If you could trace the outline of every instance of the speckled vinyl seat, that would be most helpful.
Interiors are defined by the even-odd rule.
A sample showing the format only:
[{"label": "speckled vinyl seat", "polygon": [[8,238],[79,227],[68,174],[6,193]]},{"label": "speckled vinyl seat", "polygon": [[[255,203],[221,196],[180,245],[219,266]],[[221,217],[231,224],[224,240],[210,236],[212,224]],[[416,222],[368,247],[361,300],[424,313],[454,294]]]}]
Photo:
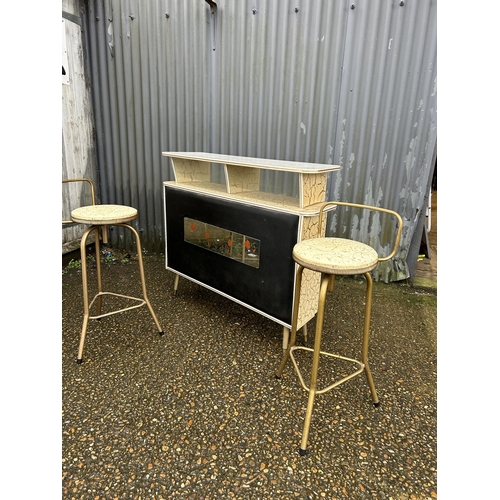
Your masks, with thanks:
[{"label": "speckled vinyl seat", "polygon": [[[84,315],[78,354],[77,363],[82,363],[84,346],[89,319],[100,319],[104,317],[147,305],[150,313],[161,336],[163,331],[147,296],[146,286],[140,239],[138,232],[128,223],[136,219],[139,212],[134,208],[129,206],[108,204],[99,205],[95,204],[93,184],[87,179],[70,179],[62,182],[74,182],[85,181],[91,184],[93,205],[76,208],[71,213],[71,221],[76,223],[90,225],[83,233],[80,246],[81,255],[84,309]],[[103,231],[103,243],[107,242],[107,229],[109,225],[120,226],[132,232],[135,240],[142,287],[142,298],[128,296],[112,292],[103,291],[101,275],[99,229]],[[98,292],[89,303],[86,248],[88,237],[93,231],[95,235],[95,244]],[[123,298],[135,304],[108,312],[102,314],[102,298],[105,294]],[[97,315],[90,316],[90,311],[96,301]]]},{"label": "speckled vinyl seat", "polygon": [[[280,378],[288,359],[291,358],[302,387],[309,393],[308,403],[299,453],[305,456],[315,395],[324,393],[364,372],[367,378],[374,406],[380,405],[368,362],[368,353],[372,289],[373,282],[370,272],[374,270],[380,261],[388,260],[394,256],[398,248],[402,229],[402,220],[399,214],[390,210],[364,205],[340,202],[327,202],[322,205],[318,223],[321,228],[324,209],[329,206],[338,205],[383,212],[394,216],[398,223],[396,235],[392,252],[386,257],[380,258],[375,250],[368,245],[350,239],[323,237],[305,240],[296,244],[293,249],[293,258],[298,265],[296,276],[296,294],[294,304],[290,342],[275,376]],[[335,275],[361,275],[365,276],[367,284],[361,361],[334,354],[321,351],[321,341],[327,289],[333,290],[334,279]],[[318,305],[314,349],[295,345],[302,276],[304,268],[322,273]],[[321,390],[317,389],[318,370],[320,355],[341,359],[353,363],[358,368],[352,373],[334,382]],[[313,352],[313,360],[309,388],[305,383],[293,354],[294,351],[299,349]]]}]

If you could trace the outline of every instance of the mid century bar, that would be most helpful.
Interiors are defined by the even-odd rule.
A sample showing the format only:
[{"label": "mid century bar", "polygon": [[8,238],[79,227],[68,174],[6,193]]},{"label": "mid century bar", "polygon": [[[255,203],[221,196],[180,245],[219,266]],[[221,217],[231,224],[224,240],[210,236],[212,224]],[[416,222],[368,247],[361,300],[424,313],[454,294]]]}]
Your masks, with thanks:
[{"label": "mid century bar", "polygon": [[[292,320],[296,265],[292,257],[292,249],[297,242],[324,234],[325,226],[318,228],[319,205],[326,200],[327,173],[341,169],[337,165],[295,162],[196,152],[162,152],[163,156],[171,157],[174,180],[164,182],[164,196],[166,251],[166,268],[176,274],[175,290],[180,276],[189,279],[255,311],[283,326],[283,348],[286,348]],[[319,274],[305,270],[302,281],[298,328],[302,327],[316,314],[320,280]],[[263,170],[290,172],[297,176],[298,196],[280,195],[266,191],[265,180],[260,176]]]}]

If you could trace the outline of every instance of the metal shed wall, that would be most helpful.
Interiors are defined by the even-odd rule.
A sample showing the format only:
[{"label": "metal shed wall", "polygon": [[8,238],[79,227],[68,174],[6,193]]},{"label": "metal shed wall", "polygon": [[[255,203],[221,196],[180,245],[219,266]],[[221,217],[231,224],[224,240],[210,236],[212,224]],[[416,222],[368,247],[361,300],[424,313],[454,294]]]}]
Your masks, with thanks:
[{"label": "metal shed wall", "polygon": [[[162,182],[171,178],[168,160],[161,156],[162,151],[201,151],[281,159],[341,164],[342,170],[330,178],[328,198],[379,205],[400,212],[405,224],[400,251],[394,260],[380,267],[374,278],[392,281],[409,277],[412,264],[406,262],[410,250],[421,237],[416,232],[422,219],[436,148],[436,0],[362,0],[354,2],[344,0],[250,1],[222,0],[211,2],[200,0],[88,0],[86,30],[93,89],[102,202],[131,204],[139,209],[139,226],[146,248],[163,248]],[[365,213],[353,214],[339,210],[328,226],[331,234],[367,239],[382,252],[387,249],[391,225]],[[296,188],[291,177],[281,174],[265,179],[275,192],[293,192]]]},{"label": "metal shed wall", "polygon": [[[395,210],[403,217],[404,227],[399,258],[389,263],[381,263],[374,273],[374,278],[392,281],[405,278],[409,272],[406,260],[411,244],[419,247],[422,233],[417,233],[418,222],[425,219],[426,202],[435,161],[437,142],[436,111],[437,91],[437,34],[435,1],[380,1],[364,0],[356,3],[355,9],[350,9],[344,57],[344,72],[339,105],[339,118],[335,134],[335,147],[334,161],[343,167],[337,174],[330,193],[333,199],[354,200]],[[367,238],[375,245],[388,251],[387,226],[384,230],[376,216],[368,228],[368,217],[339,213],[333,222],[332,231],[338,236]]]}]

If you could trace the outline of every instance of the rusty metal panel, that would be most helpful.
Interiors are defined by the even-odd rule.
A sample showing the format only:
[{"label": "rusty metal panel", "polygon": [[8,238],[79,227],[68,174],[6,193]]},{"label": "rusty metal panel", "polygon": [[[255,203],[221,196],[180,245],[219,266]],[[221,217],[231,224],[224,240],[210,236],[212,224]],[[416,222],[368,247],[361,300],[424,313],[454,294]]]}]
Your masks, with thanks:
[{"label": "rusty metal panel", "polygon": [[[436,0],[359,0],[296,0],[210,1],[198,0],[89,0],[86,21],[97,136],[97,148],[102,202],[131,204],[139,209],[139,226],[146,246],[161,249],[164,241],[162,215],[162,181],[172,179],[169,164],[162,151],[201,151],[278,159],[341,164],[342,170],[330,177],[328,198],[375,204],[399,211],[406,222],[399,256],[381,268],[374,278],[392,281],[409,276],[406,258],[413,242],[436,151]],[[387,248],[390,227],[381,220],[340,212],[329,224],[330,234],[367,239],[382,252]],[[289,175],[271,173],[262,180],[270,191],[293,194],[298,189]]]},{"label": "rusty metal panel", "polygon": [[[427,193],[436,151],[437,74],[436,49],[436,0],[420,1],[383,1],[362,0],[351,3],[354,8],[349,9],[348,28],[344,59],[344,72],[339,105],[339,116],[334,141],[336,145],[334,161],[343,167],[331,177],[330,198],[386,207],[399,212],[405,222],[400,251],[390,262],[381,264],[374,273],[375,280],[393,281],[408,277],[406,257],[415,235],[416,222],[425,208],[424,199]],[[390,249],[389,234],[384,234],[380,225],[383,221],[376,216],[372,222],[368,214],[340,212],[332,219],[331,230],[336,236],[360,238],[371,243],[382,252]],[[419,234],[413,244],[420,244]]]}]

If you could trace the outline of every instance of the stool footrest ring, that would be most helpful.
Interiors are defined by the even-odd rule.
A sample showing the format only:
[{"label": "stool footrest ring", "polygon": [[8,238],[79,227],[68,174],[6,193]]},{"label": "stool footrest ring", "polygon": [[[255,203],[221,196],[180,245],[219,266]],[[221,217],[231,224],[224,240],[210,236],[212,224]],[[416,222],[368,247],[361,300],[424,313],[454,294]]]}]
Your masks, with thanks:
[{"label": "stool footrest ring", "polygon": [[99,319],[103,317],[108,316],[141,307],[146,305],[146,301],[142,299],[111,292],[101,292],[97,294],[92,300],[89,306],[89,311],[96,299],[104,295],[110,295],[135,301],[139,302],[139,304],[122,308],[106,313],[93,316],[89,316],[89,319]]},{"label": "stool footrest ring", "polygon": [[[362,373],[365,368],[365,364],[357,360],[336,354],[320,351],[319,355],[323,355],[340,359],[351,362],[357,364],[360,368],[351,374],[337,381],[323,389],[314,391],[317,394],[322,394],[329,391],[337,386]],[[314,352],[314,349],[306,347],[300,346],[292,346],[290,349],[290,357],[293,363],[296,372],[303,388],[308,392],[311,390],[306,385],[293,355],[293,350],[304,350]]]}]

